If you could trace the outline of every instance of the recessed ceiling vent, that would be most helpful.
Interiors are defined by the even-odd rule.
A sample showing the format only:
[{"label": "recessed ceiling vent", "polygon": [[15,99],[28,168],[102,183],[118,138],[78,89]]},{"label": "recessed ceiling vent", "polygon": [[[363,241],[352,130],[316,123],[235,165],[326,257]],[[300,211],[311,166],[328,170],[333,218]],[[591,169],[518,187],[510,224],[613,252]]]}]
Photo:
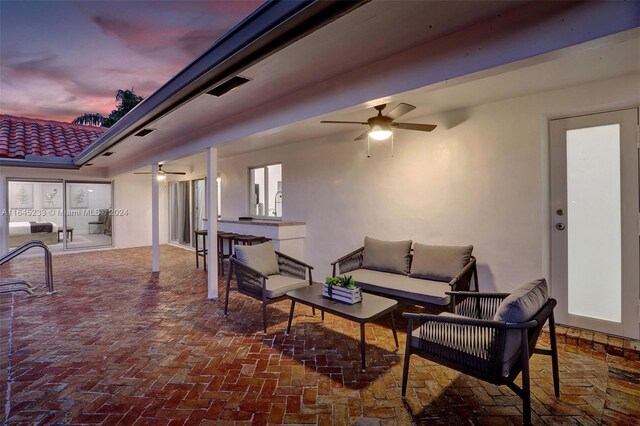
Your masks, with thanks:
[{"label": "recessed ceiling vent", "polygon": [[230,79],[208,91],[207,94],[219,97],[240,86],[250,81],[249,79],[241,76],[235,76]]},{"label": "recessed ceiling vent", "polygon": [[103,156],[110,156],[114,154],[114,152],[106,152],[101,155]]},{"label": "recessed ceiling vent", "polygon": [[143,137],[156,130],[157,129],[143,129],[135,134],[135,136],[142,137]]}]

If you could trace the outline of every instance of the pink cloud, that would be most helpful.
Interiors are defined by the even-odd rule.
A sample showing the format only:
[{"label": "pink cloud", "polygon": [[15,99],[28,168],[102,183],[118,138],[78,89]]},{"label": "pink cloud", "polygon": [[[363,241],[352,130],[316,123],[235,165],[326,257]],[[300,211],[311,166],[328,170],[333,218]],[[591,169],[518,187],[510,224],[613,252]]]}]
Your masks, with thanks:
[{"label": "pink cloud", "polygon": [[[12,3],[10,8],[3,9],[4,14],[1,34],[3,41],[0,47],[0,109],[2,113],[69,121],[83,113],[108,113],[115,107],[115,94],[118,89],[133,88],[139,95],[148,96],[212,44],[215,40],[259,6],[259,1],[194,1],[108,2],[83,2],[55,4],[51,3],[28,2]],[[59,16],[64,16],[65,22],[61,23]]]}]

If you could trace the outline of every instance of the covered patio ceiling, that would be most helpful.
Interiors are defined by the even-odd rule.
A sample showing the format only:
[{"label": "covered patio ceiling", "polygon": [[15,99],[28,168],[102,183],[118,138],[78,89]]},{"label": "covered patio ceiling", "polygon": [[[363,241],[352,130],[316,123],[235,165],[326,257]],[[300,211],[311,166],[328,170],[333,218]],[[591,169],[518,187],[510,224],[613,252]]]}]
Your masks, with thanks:
[{"label": "covered patio ceiling", "polygon": [[[364,121],[375,114],[374,105],[385,103],[389,105],[387,111],[398,103],[403,102],[416,106],[415,110],[403,116],[401,121],[420,122],[422,117],[516,97],[627,75],[640,72],[640,31],[636,31],[630,39],[612,46],[600,46],[571,55],[548,58],[534,58],[531,65],[511,70],[495,69],[440,84],[436,84],[382,98],[267,131],[258,133],[221,146],[219,150],[219,157],[226,157],[264,148],[320,138],[339,134],[351,139],[357,137],[365,127],[321,124],[320,120],[335,120]],[[397,131],[397,140],[401,140],[404,131]],[[614,108],[624,105],[610,105]]]},{"label": "covered patio ceiling", "polygon": [[[468,90],[459,89],[457,96],[443,92],[444,88],[550,61],[602,45],[612,45],[638,36],[634,30],[564,51],[549,50],[545,55],[526,56],[537,49],[549,49],[553,43],[546,39],[529,52],[521,52],[523,60],[513,62],[504,51],[501,58],[495,58],[503,40],[511,32],[524,40],[534,32],[549,29],[551,39],[559,17],[584,15],[585,11],[573,3],[560,5],[501,2],[390,2],[372,1],[241,73],[253,81],[219,98],[203,94],[147,126],[156,130],[143,138],[130,137],[111,149],[116,155],[94,158],[94,167],[106,167],[111,175],[129,172],[154,162],[190,155],[210,146],[235,142],[233,147],[221,147],[220,156],[271,146],[267,136],[272,133],[275,145],[348,131],[343,128],[308,128],[309,122],[299,125],[301,132],[297,133],[295,124],[287,129],[288,139],[278,136],[279,129],[294,123],[326,116],[337,117],[331,113],[347,108],[357,116],[369,116],[366,107],[378,103],[381,95],[386,103],[400,100],[420,106],[407,119],[435,112],[448,110],[538,90],[573,81],[607,78],[605,74],[631,72],[634,55],[616,54],[623,62],[619,67],[603,66],[599,71],[586,67],[587,72],[541,84],[536,81],[539,70],[532,69],[522,88],[522,75],[513,77],[510,83],[493,82],[503,88],[497,91],[489,86],[470,95]],[[454,69],[450,55],[464,58],[464,41],[483,35],[496,38],[482,38],[486,54],[475,52],[469,47],[469,65],[484,71],[469,74],[457,68],[458,77],[448,72]],[[418,66],[411,69],[411,64],[420,62],[422,67],[434,63],[434,75],[414,79],[421,74]],[[244,145],[236,142],[260,134],[262,140]],[[413,100],[409,93],[399,97],[394,94],[417,89]],[[576,28],[577,33],[587,33],[586,28]],[[589,30],[589,37],[593,37],[599,32]],[[503,65],[489,68],[492,61]],[[571,45],[572,40],[568,37],[562,41]],[[450,74],[453,78],[441,78]]]},{"label": "covered patio ceiling", "polygon": [[[513,66],[511,70],[496,69],[448,82],[425,87],[374,100],[347,108],[234,140],[219,147],[219,157],[223,158],[256,150],[337,135],[349,139],[355,138],[363,130],[355,126],[319,124],[324,119],[363,121],[374,114],[373,105],[388,103],[391,107],[398,102],[405,102],[414,105],[416,109],[403,117],[403,121],[422,122],[426,116],[454,110],[460,110],[482,104],[544,91],[627,75],[640,72],[640,31],[633,31],[622,41],[614,45],[601,45],[583,49],[571,55],[556,55],[552,58],[534,58],[531,65]],[[204,152],[166,162],[167,167],[189,172],[203,171],[207,156]],[[401,140],[403,132],[399,131],[397,137]],[[624,105],[610,105],[614,108]]]}]

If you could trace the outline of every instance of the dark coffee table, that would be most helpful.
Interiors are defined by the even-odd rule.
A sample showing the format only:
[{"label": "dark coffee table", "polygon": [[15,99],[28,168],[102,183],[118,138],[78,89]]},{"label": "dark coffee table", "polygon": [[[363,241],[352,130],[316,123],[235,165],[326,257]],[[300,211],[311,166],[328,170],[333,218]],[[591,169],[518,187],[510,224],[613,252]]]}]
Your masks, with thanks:
[{"label": "dark coffee table", "polygon": [[362,369],[365,370],[366,366],[365,357],[365,323],[374,321],[384,315],[389,314],[394,339],[397,349],[399,346],[393,315],[393,311],[398,305],[397,301],[380,296],[364,293],[362,302],[351,305],[322,296],[322,284],[318,283],[314,283],[313,285],[300,289],[288,292],[287,296],[292,300],[287,329],[287,334],[289,334],[295,306],[296,302],[304,304],[352,321],[356,322],[360,324]]}]

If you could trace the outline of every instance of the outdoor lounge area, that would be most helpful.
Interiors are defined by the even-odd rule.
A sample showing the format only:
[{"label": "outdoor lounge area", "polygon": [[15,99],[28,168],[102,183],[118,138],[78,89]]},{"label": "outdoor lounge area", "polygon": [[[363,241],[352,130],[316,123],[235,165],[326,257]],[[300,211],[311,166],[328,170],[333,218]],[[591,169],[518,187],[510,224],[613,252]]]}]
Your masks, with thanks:
[{"label": "outdoor lounge area", "polygon": [[[397,318],[400,347],[397,351],[385,317],[367,327],[367,356],[371,363],[365,374],[360,371],[359,332],[356,324],[327,313],[323,321],[306,307],[297,308],[290,335],[285,335],[289,301],[268,305],[270,322],[266,335],[262,331],[260,302],[232,291],[229,308],[236,314],[225,319],[223,298],[213,301],[205,299],[206,273],[193,267],[193,253],[176,247],[161,246],[161,258],[165,269],[159,274],[149,273],[150,250],[139,248],[56,256],[56,295],[31,298],[17,294],[0,296],[0,349],[0,399],[4,402],[10,387],[9,405],[1,404],[0,409],[9,408],[9,424],[174,424],[181,423],[228,424],[410,425],[411,419],[400,398],[406,320]],[[640,412],[637,394],[640,348],[620,339],[560,328],[558,333],[561,397],[555,400],[549,358],[534,354],[531,365],[533,424],[634,424]],[[416,424],[522,424],[521,400],[508,388],[491,385],[414,356],[411,361],[407,399],[413,415],[429,417]],[[44,282],[41,259],[32,258],[0,267],[0,273],[22,276],[41,286]],[[90,278],[80,273],[87,265],[95,272]],[[221,279],[219,285],[222,296],[226,283]],[[420,308],[410,307],[402,310],[425,312]],[[541,344],[548,344],[548,335],[542,335]],[[12,377],[8,388],[7,372]]]},{"label": "outdoor lounge area", "polygon": [[279,425],[640,425],[640,1],[535,1],[291,0],[98,2],[1,2],[0,96],[0,425]]}]

